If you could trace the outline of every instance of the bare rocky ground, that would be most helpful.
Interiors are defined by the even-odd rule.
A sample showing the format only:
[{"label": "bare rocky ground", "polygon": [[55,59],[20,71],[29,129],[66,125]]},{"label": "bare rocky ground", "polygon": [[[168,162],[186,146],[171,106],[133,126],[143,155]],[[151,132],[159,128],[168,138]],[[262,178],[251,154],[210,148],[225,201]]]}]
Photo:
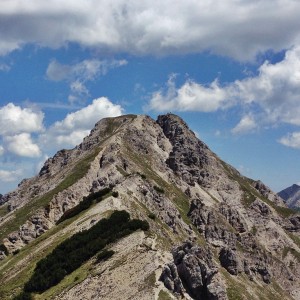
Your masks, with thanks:
[{"label": "bare rocky ground", "polygon": [[[285,207],[283,201],[261,182],[249,179],[221,160],[202,142],[198,140],[194,134],[180,118],[171,114],[160,116],[156,122],[147,116],[135,116],[131,115],[101,120],[79,146],[72,150],[61,150],[52,158],[48,159],[36,177],[22,181],[17,190],[2,197],[1,202],[9,211],[0,218],[0,235],[7,250],[11,253],[8,257],[1,251],[0,273],[5,286],[0,291],[2,299],[9,299],[18,292],[33,270],[34,264],[60,242],[75,232],[88,228],[103,217],[107,217],[113,210],[127,210],[132,217],[147,220],[151,226],[149,232],[137,232],[108,247],[116,252],[108,261],[97,263],[92,259],[78,271],[80,279],[68,282],[67,278],[59,285],[40,295],[35,295],[37,299],[209,299],[300,299],[300,217]],[[70,221],[58,222],[63,215],[77,205],[84,197],[108,187],[119,193],[117,197],[110,196]]]}]

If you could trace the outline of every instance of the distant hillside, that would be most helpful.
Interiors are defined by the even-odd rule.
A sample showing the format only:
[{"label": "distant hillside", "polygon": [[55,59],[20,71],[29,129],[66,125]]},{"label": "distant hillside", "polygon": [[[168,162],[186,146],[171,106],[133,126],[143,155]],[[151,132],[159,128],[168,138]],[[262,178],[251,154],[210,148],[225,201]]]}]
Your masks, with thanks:
[{"label": "distant hillside", "polygon": [[278,195],[284,200],[288,207],[293,208],[300,208],[300,186],[296,184],[293,184],[293,185],[279,192]]}]

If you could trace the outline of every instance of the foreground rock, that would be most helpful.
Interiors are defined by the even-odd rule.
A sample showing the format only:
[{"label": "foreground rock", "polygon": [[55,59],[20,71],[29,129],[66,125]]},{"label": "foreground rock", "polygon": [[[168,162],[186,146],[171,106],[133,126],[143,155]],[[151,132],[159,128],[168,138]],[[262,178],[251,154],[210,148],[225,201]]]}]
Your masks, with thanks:
[{"label": "foreground rock", "polygon": [[173,250],[173,261],[166,265],[159,279],[164,283],[167,288],[176,294],[183,296],[186,293],[193,299],[199,300],[203,299],[214,300],[227,300],[226,288],[221,276],[219,274],[217,265],[213,262],[213,256],[211,252],[208,248],[203,248],[194,245],[190,242],[185,242],[184,244],[178,247]]}]

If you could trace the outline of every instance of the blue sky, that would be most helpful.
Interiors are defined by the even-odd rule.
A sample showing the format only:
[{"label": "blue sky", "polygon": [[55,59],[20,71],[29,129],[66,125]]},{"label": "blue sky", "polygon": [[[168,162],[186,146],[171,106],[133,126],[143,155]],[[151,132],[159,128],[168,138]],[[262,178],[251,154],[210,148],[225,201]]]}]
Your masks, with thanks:
[{"label": "blue sky", "polygon": [[291,0],[229,1],[192,0],[180,1],[136,1],[80,0],[74,1],[0,0],[0,190],[2,194],[14,189],[21,180],[37,173],[46,159],[62,148],[72,148],[85,137],[100,118],[128,113],[147,114],[155,118],[160,114],[171,111],[181,116],[205,143],[224,160],[235,167],[246,176],[263,181],[274,190],[278,191],[300,180],[300,2]]}]

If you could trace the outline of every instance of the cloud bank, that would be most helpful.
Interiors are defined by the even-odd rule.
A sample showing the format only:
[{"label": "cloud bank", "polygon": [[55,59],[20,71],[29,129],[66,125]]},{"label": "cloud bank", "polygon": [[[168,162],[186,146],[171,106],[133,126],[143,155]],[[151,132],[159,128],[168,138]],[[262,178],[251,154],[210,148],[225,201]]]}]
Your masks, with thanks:
[{"label": "cloud bank", "polygon": [[[249,77],[243,80],[237,80],[222,87],[217,80],[208,85],[204,85],[188,80],[180,87],[176,88],[173,75],[167,83],[165,88],[154,92],[148,105],[148,109],[158,111],[189,111],[210,112],[227,109],[234,106],[241,106],[246,113],[232,131],[234,133],[243,133],[255,129],[259,124],[276,124],[283,123],[300,126],[300,47],[295,47],[287,51],[284,59],[278,63],[272,64],[267,61],[259,68],[257,76]],[[294,139],[296,137],[290,136],[289,140]],[[259,110],[259,116],[257,117],[257,110]]]},{"label": "cloud bank", "polygon": [[231,0],[220,2],[210,0],[202,1],[188,0],[184,1],[158,0],[133,1],[129,0],[87,0],[67,1],[51,0],[47,1],[31,0],[27,1],[15,0],[1,2],[0,23],[0,54],[6,54],[29,43],[45,47],[58,48],[66,45],[71,42],[102,51],[108,50],[116,52],[147,55],[185,54],[206,51],[229,56],[239,60],[252,59],[259,53],[269,49],[278,50],[288,48],[299,43],[300,37],[299,29],[300,25],[300,5],[299,1],[289,0],[239,1]]},{"label": "cloud bank", "polygon": [[30,108],[26,108],[22,109],[21,107],[17,106],[12,103],[10,103],[5,106],[0,107],[0,135],[16,134],[21,132],[25,132],[29,133],[34,132],[39,132],[43,130],[43,122],[44,114],[39,111],[35,111]]}]

